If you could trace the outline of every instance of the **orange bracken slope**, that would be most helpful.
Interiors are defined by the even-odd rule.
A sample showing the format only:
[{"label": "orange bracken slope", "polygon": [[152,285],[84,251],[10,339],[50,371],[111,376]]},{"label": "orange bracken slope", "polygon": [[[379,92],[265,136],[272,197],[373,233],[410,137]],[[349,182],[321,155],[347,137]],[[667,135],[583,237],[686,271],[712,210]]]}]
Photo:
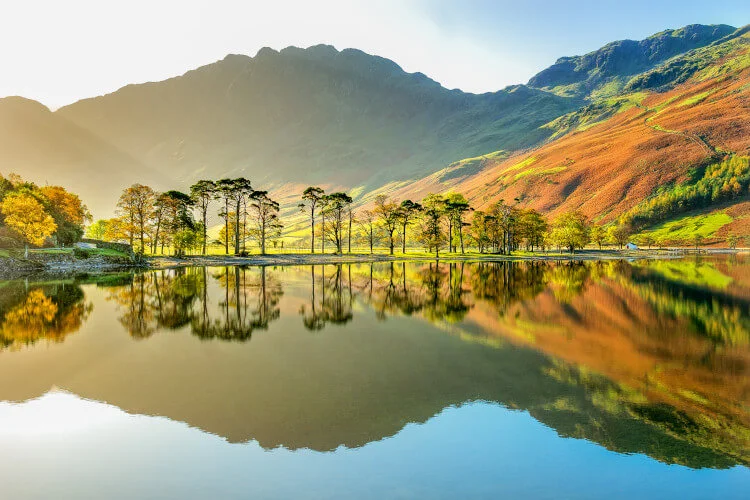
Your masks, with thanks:
[{"label": "orange bracken slope", "polygon": [[[394,197],[419,199],[429,192],[457,191],[466,195],[475,207],[481,208],[502,199],[509,203],[518,198],[520,207],[534,208],[551,215],[578,208],[593,220],[608,222],[650,196],[660,185],[686,180],[690,170],[724,154],[750,155],[750,68],[742,67],[737,71],[715,71],[719,75],[712,78],[698,75],[666,92],[638,92],[605,101],[618,103],[620,111],[605,120],[582,126],[535,149],[522,152],[507,158],[502,155],[484,160],[480,172],[464,176],[446,176],[439,172],[394,192]],[[750,43],[743,43],[738,54],[744,63],[750,55]],[[724,58],[712,62],[708,69],[725,67]],[[588,110],[584,108],[571,116],[580,119]],[[745,34],[742,41],[750,42]]]}]

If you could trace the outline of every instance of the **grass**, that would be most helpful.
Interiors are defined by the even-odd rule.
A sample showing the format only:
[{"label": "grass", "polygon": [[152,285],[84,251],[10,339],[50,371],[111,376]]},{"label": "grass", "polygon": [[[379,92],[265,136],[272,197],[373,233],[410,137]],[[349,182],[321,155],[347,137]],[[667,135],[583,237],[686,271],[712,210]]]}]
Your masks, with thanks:
[{"label": "grass", "polygon": [[500,150],[483,155],[470,158],[466,158],[450,164],[449,166],[437,172],[436,175],[440,181],[448,181],[462,176],[471,175],[480,171],[488,161],[498,160],[508,157],[508,151]]},{"label": "grass", "polygon": [[639,264],[644,266],[650,270],[657,273],[667,279],[681,283],[703,286],[707,286],[715,289],[725,289],[728,285],[732,283],[733,279],[719,271],[711,262],[696,262],[685,260],[654,260]]},{"label": "grass", "polygon": [[507,173],[522,169],[531,165],[538,160],[536,157],[531,156],[509,167],[504,171]]},{"label": "grass", "polygon": [[678,104],[678,107],[685,107],[694,105],[702,102],[708,97],[716,91],[714,90],[709,90],[704,92],[703,92],[690,97],[690,98],[686,99]]},{"label": "grass", "polygon": [[[47,255],[73,255],[73,248],[53,248],[49,249],[44,248],[40,249],[31,249],[29,253]],[[94,249],[87,249],[91,256],[123,257],[129,257],[126,253],[111,249],[99,248]]]},{"label": "grass", "polygon": [[733,218],[724,212],[714,212],[712,213],[681,217],[661,223],[648,230],[642,231],[639,236],[650,236],[659,242],[690,242],[696,234],[706,238],[713,237],[719,229],[732,222]]}]

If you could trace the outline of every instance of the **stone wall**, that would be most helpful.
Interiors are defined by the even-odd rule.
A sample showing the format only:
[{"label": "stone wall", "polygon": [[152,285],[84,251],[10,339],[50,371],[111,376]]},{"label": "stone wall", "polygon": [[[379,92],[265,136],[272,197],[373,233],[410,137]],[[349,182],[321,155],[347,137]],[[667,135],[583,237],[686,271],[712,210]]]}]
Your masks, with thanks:
[{"label": "stone wall", "polygon": [[80,241],[83,243],[95,244],[97,248],[104,249],[109,249],[122,252],[129,254],[133,254],[133,249],[129,244],[121,243],[107,242],[94,239],[84,238]]}]

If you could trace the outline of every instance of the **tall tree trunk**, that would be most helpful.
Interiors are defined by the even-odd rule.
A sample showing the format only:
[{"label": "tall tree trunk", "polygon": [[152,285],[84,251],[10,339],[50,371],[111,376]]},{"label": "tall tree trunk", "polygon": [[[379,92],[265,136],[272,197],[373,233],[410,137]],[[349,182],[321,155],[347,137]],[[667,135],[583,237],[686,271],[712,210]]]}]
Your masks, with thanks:
[{"label": "tall tree trunk", "polygon": [[315,208],[313,204],[311,207],[311,254],[315,254],[315,245],[314,241],[315,237],[315,217],[314,212]]},{"label": "tall tree trunk", "polygon": [[403,224],[402,241],[402,253],[406,254],[406,235],[407,223],[406,220]]},{"label": "tall tree trunk", "polygon": [[343,254],[342,248],[343,246],[343,224],[341,220],[341,218],[339,218],[337,225],[338,234],[337,241],[337,246],[338,254],[341,255]]},{"label": "tall tree trunk", "polygon": [[453,227],[452,220],[453,219],[449,218],[448,238],[449,244],[449,253],[453,252],[452,240],[453,232]]},{"label": "tall tree trunk", "polygon": [[464,254],[465,252],[464,248],[463,229],[463,224],[461,220],[459,220],[459,225],[458,225],[460,241],[461,249],[461,253]]},{"label": "tall tree trunk", "polygon": [[158,242],[160,234],[161,222],[161,215],[159,215],[157,219],[157,225],[156,229],[154,242],[153,247],[154,247],[153,252],[155,254],[158,247]]},{"label": "tall tree trunk", "polygon": [[245,210],[243,211],[243,215],[242,238],[242,251],[246,253],[247,251],[246,243],[247,239],[247,204],[245,204]]},{"label": "tall tree trunk", "polygon": [[266,254],[266,233],[265,226],[265,222],[264,218],[261,222],[261,254],[264,255]]},{"label": "tall tree trunk", "polygon": [[203,230],[203,236],[202,255],[206,256],[207,250],[207,205],[202,208]]},{"label": "tall tree trunk", "polygon": [[239,198],[237,198],[235,208],[236,208],[235,219],[235,234],[234,251],[235,255],[239,255],[240,249],[240,217],[241,203]]},{"label": "tall tree trunk", "polygon": [[322,217],[321,236],[321,253],[325,253],[325,213],[323,213],[321,217]]},{"label": "tall tree trunk", "polygon": [[225,235],[224,239],[225,241],[225,254],[228,255],[229,253],[229,249],[228,245],[229,239],[229,214],[228,210],[229,204],[229,199],[225,198]]}]

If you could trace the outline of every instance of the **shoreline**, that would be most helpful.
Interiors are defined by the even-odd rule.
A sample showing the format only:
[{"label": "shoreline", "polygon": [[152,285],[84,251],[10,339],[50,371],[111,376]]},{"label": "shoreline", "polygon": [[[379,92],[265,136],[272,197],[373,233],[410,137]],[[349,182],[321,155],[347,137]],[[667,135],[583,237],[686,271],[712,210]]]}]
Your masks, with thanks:
[{"label": "shoreline", "polygon": [[308,253],[253,255],[245,257],[218,255],[176,257],[172,256],[149,256],[141,263],[119,259],[96,258],[75,260],[51,258],[47,261],[39,259],[28,260],[0,258],[0,279],[14,279],[39,274],[81,274],[170,269],[190,267],[253,266],[279,266],[353,264],[387,262],[524,262],[639,260],[676,259],[692,256],[697,257],[746,253],[749,249],[704,249],[699,254],[683,249],[662,249],[658,250],[580,250],[572,254],[555,252],[513,255],[491,254],[449,254],[436,257],[423,254],[366,254],[356,253],[339,255],[335,254],[312,254]]},{"label": "shoreline", "polygon": [[[263,266],[345,264],[360,263],[421,261],[426,262],[444,261],[449,262],[510,262],[533,261],[595,261],[631,259],[674,259],[698,255],[694,253],[685,253],[681,250],[640,250],[630,251],[608,250],[585,250],[572,253],[542,253],[513,255],[491,254],[450,254],[437,257],[420,254],[398,254],[393,256],[385,254],[281,254],[255,255],[244,257],[218,255],[173,257],[169,256],[148,257],[148,269],[164,269],[197,266],[217,266],[246,265]],[[715,249],[717,250],[703,250],[699,256],[728,255],[748,252],[746,250]]]}]

